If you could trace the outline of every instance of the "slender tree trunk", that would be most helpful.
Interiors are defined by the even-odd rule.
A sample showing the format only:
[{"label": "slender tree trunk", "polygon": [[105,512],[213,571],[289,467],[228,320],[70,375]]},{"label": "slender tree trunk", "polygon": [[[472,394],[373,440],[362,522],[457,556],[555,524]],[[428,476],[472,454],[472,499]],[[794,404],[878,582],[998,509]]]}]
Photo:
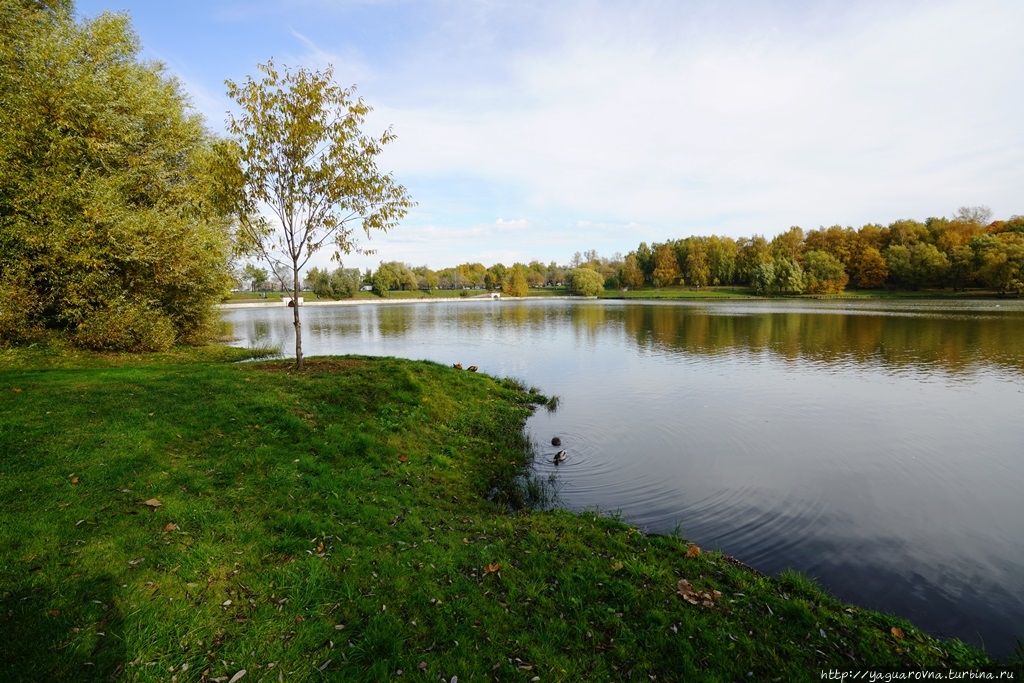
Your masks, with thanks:
[{"label": "slender tree trunk", "polygon": [[299,271],[297,267],[293,267],[293,296],[292,300],[295,332],[296,348],[296,359],[295,370],[300,371],[304,370],[301,340],[301,328],[299,306],[299,295],[300,291],[299,276]]}]

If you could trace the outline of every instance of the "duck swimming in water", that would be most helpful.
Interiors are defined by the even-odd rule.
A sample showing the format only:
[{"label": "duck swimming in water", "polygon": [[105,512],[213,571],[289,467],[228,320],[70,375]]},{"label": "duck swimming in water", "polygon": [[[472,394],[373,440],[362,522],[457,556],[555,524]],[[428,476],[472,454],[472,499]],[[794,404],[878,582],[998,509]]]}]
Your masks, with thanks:
[{"label": "duck swimming in water", "polygon": [[557,464],[566,460],[567,456],[567,451],[563,449],[557,452],[553,457],[553,463]]},{"label": "duck swimming in water", "polygon": [[554,446],[561,446],[561,439],[558,437],[553,437],[550,443]]}]

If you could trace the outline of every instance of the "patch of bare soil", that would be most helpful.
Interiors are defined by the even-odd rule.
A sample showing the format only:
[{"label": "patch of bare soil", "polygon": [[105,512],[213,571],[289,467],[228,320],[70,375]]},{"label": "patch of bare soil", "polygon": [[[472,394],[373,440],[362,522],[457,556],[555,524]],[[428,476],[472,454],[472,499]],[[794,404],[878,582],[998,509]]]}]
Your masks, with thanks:
[{"label": "patch of bare soil", "polygon": [[[363,359],[347,359],[313,358],[303,360],[304,372],[311,373],[340,373],[367,366],[367,361]],[[261,363],[255,365],[254,369],[266,372],[282,372],[286,373],[295,372],[295,364],[291,361],[281,361],[277,362]]]}]

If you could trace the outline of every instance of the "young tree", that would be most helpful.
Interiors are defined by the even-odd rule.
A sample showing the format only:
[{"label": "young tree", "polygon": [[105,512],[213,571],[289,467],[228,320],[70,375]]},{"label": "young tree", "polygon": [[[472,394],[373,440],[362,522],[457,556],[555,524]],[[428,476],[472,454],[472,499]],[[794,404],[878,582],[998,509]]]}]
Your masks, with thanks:
[{"label": "young tree", "polygon": [[[250,77],[242,86],[226,80],[229,95],[242,108],[238,117],[229,113],[228,130],[237,137],[237,161],[244,180],[244,192],[239,196],[240,232],[246,246],[256,252],[276,270],[288,272],[297,302],[300,288],[299,273],[313,254],[330,241],[335,245],[334,259],[353,252],[361,252],[354,229],[361,226],[368,239],[372,230],[387,230],[395,226],[413,204],[405,188],[378,170],[374,159],[395,136],[389,128],[378,138],[365,134],[360,127],[371,107],[353,96],[353,91],[334,84],[332,67],[322,71],[278,69],[271,61],[258,67],[265,77],[257,81]],[[303,369],[299,306],[293,312],[296,343],[296,369]],[[274,225],[257,211],[266,206],[279,223]]]}]

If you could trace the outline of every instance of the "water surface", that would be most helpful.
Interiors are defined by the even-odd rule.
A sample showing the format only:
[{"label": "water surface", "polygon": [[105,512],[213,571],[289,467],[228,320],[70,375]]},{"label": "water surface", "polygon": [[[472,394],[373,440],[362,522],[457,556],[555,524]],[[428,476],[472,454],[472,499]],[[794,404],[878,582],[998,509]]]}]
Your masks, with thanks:
[{"label": "water surface", "polygon": [[[577,302],[537,300],[304,307],[304,353],[390,355],[474,366],[494,375],[516,377],[562,399],[557,413],[538,412],[527,425],[539,446],[537,471],[554,474],[564,506],[621,512],[627,520],[652,533],[678,531],[701,546],[718,548],[769,574],[793,567],[812,576],[845,600],[904,616],[934,633],[962,638],[1004,658],[1024,631],[1024,355],[1024,305],[1016,301],[940,302]],[[240,344],[281,343],[286,354],[294,352],[290,310],[284,307],[227,311]],[[549,461],[551,436],[559,436],[570,457],[557,467]]]}]

